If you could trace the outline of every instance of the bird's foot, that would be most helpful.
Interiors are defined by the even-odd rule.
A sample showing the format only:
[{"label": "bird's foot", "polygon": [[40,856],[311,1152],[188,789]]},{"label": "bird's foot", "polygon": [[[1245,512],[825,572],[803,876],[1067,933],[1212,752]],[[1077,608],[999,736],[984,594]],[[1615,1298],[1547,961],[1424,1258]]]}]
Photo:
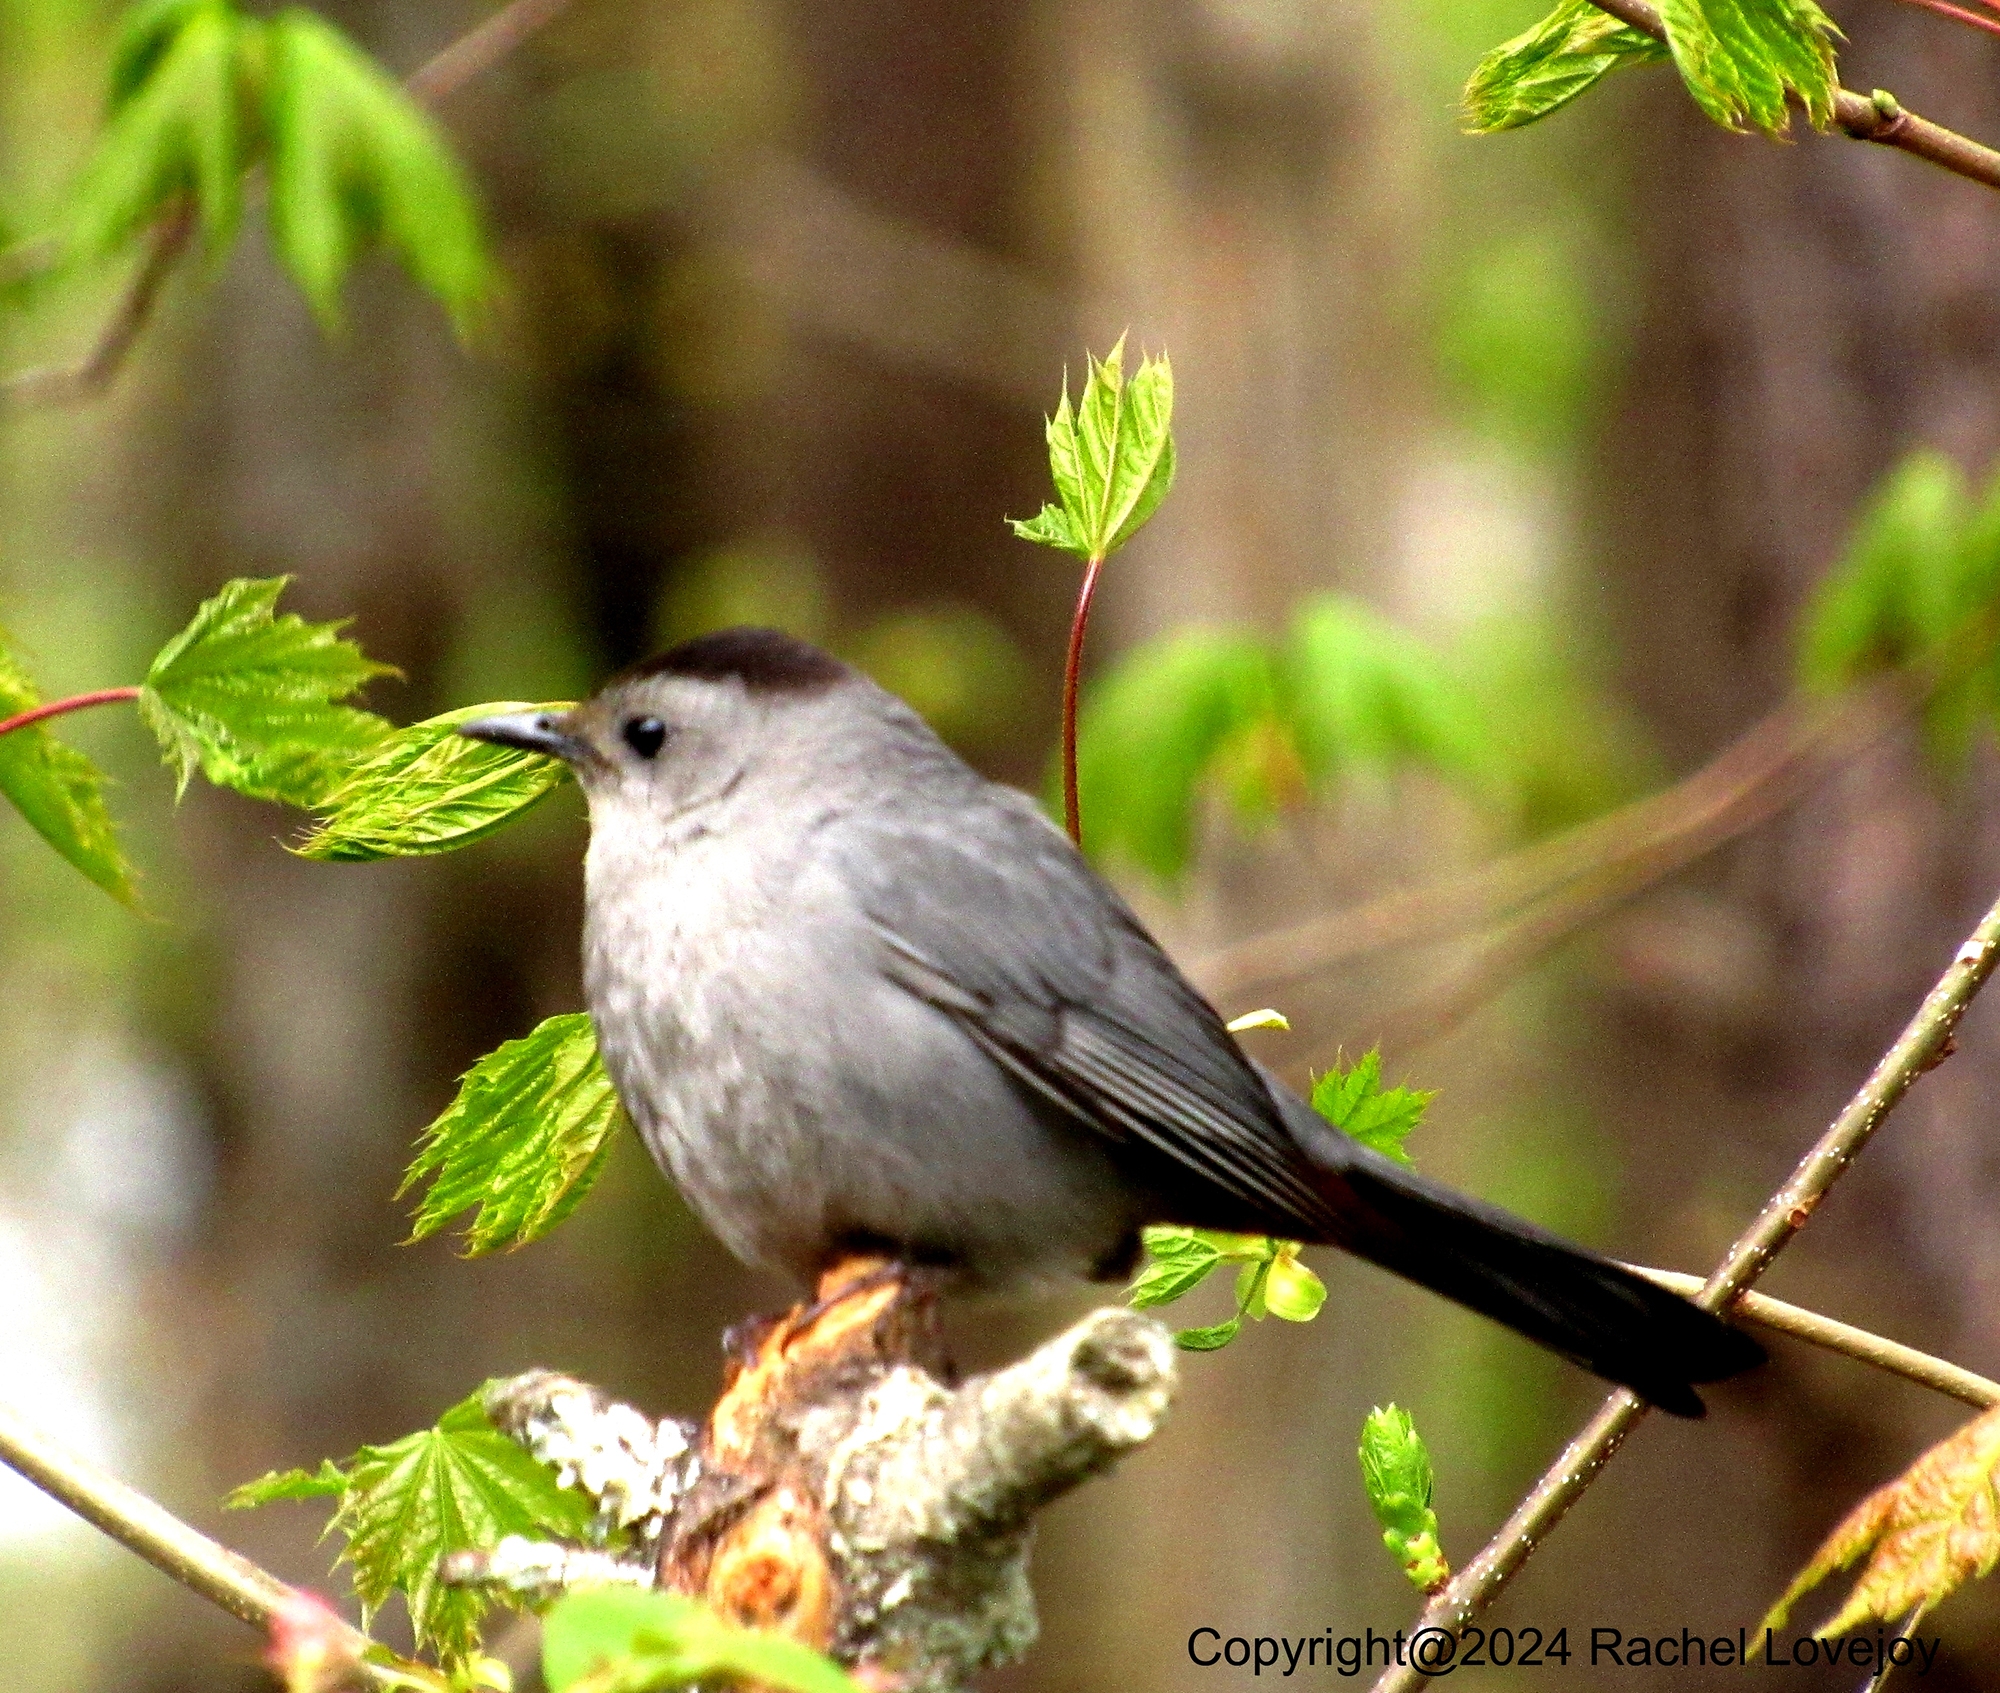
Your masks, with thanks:
[{"label": "bird's foot", "polygon": [[733,1380],[735,1375],[755,1364],[773,1333],[787,1322],[789,1314],[777,1315],[760,1314],[744,1318],[730,1325],[723,1331],[721,1342],[727,1377]]}]

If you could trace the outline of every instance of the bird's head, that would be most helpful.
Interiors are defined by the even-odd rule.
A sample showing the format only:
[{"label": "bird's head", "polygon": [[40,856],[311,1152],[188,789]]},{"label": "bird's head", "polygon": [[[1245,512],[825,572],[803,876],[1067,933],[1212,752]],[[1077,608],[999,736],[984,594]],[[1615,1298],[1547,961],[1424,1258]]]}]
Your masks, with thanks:
[{"label": "bird's head", "polygon": [[662,823],[733,790],[749,772],[793,763],[784,754],[795,748],[807,759],[829,716],[838,716],[847,696],[877,692],[856,672],[816,647],[775,630],[738,627],[690,640],[617,674],[581,705],[567,711],[518,712],[468,721],[459,731],[467,737],[559,758],[571,766],[586,794],[595,826],[628,809]]}]

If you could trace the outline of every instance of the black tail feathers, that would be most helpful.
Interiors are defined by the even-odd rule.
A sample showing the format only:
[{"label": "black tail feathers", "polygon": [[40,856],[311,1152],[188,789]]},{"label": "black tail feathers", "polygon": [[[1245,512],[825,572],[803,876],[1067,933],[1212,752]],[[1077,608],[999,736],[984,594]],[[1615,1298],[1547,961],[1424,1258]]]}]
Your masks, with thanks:
[{"label": "black tail feathers", "polygon": [[1676,1415],[1699,1418],[1706,1411],[1692,1384],[1725,1380],[1762,1362],[1766,1354],[1754,1340],[1683,1298],[1631,1271],[1494,1206],[1444,1188],[1368,1150],[1329,1126],[1293,1097],[1275,1089],[1300,1145],[1325,1178],[1324,1194],[1342,1222],[1335,1244],[1495,1320]]}]

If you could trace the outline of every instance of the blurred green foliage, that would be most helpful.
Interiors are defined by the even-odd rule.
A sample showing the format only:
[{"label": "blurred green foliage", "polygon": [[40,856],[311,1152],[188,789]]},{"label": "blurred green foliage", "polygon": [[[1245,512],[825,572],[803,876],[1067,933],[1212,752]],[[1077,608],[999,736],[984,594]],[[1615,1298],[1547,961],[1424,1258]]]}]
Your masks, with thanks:
[{"label": "blurred green foliage", "polygon": [[1102,860],[1128,862],[1172,885],[1188,870],[1202,801],[1213,795],[1252,828],[1288,807],[1332,797],[1357,779],[1379,781],[1406,767],[1430,771],[1521,835],[1566,826],[1628,795],[1643,764],[1636,733],[1594,689],[1573,651],[1533,627],[1509,621],[1470,631],[1449,652],[1424,644],[1350,597],[1328,594],[1302,602],[1282,643],[1242,630],[1187,630],[1128,651],[1086,693],[1079,734],[1079,769],[1093,818],[1085,847]]},{"label": "blurred green foliage", "polygon": [[241,12],[228,0],[144,0],[128,13],[112,52],[105,125],[74,189],[53,217],[56,239],[71,261],[97,260],[120,252],[152,226],[189,206],[210,253],[226,251],[239,225],[246,172],[268,165],[267,203],[273,245],[323,324],[338,327],[342,284],[357,257],[375,247],[390,251],[443,304],[462,333],[470,330],[492,295],[495,281],[468,181],[443,134],[404,89],[340,31],[313,11],[293,7],[266,18]]},{"label": "blurred green foliage", "polygon": [[655,635],[665,645],[738,624],[771,627],[825,646],[912,705],[948,743],[969,756],[1004,748],[1020,732],[1033,684],[1031,669],[1018,643],[993,616],[963,601],[938,600],[850,620],[836,615],[832,588],[812,555],[782,536],[769,536],[714,550],[677,573],[660,600]]},{"label": "blurred green foliage", "polygon": [[1798,624],[1798,672],[1804,686],[1824,693],[1888,670],[1908,673],[1924,694],[1926,731],[1933,751],[1948,767],[1963,760],[1978,730],[2000,724],[2000,470],[1994,473],[1976,499],[1956,462],[1928,448],[1912,451],[1882,480],[1855,524],[1841,558],[1816,589]]}]

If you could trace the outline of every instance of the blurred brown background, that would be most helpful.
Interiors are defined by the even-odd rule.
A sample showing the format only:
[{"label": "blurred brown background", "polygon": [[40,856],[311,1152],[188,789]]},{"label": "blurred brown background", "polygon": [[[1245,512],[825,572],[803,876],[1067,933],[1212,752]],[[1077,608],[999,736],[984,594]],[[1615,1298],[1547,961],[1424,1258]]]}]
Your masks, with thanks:
[{"label": "blurred brown background", "polygon": [[[355,617],[367,649],[406,672],[370,701],[402,721],[479,698],[562,698],[683,628],[740,607],[862,646],[913,612],[974,628],[978,689],[954,721],[995,775],[1043,779],[1073,570],[1004,530],[1044,497],[1040,422],[1064,375],[1124,331],[1175,358],[1181,482],[1107,577],[1092,658],[1195,619],[1276,626],[1302,591],[1340,585],[1434,637],[1506,615],[1565,645],[1628,712],[1659,777],[1695,768],[1783,694],[1792,618],[1873,479],[1907,446],[1930,441],[1981,474],[2000,441],[2000,198],[1893,154],[1809,137],[1784,148],[1706,127],[1664,71],[1635,72],[1534,132],[1478,142],[1456,132],[1454,90],[1481,51],[1534,20],[1536,0],[583,0],[444,111],[483,188],[510,287],[501,324],[468,355],[400,273],[364,270],[345,338],[327,342],[254,233],[213,277],[189,267],[117,390],[82,412],[0,416],[0,618],[50,694],[130,680],[200,596],[231,575],[293,572],[296,610]],[[443,1240],[407,1248],[393,1192],[415,1136],[480,1052],[578,1003],[580,818],[567,800],[463,855],[362,869],[289,859],[280,813],[201,788],[177,812],[132,720],[99,712],[72,735],[112,768],[155,920],[133,920],[0,818],[0,1392],[287,1577],[334,1589],[306,1507],[221,1517],[229,1484],[416,1428],[487,1375],[558,1365],[663,1411],[698,1413],[715,1390],[720,1326],[784,1296],[728,1263],[631,1145],[572,1223],[519,1255],[466,1263]],[[1704,1269],[1841,1103],[2000,884],[1992,759],[1945,785],[1895,736],[1793,810],[1580,938],[1447,1033],[1406,1032],[1388,1070],[1443,1091],[1414,1149],[1424,1165],[1632,1258]],[[1416,1608],[1369,1518],[1352,1453],[1363,1413],[1393,1397],[1431,1437],[1447,1552],[1466,1559],[1597,1397],[1588,1379],[1375,1273],[1331,1263],[1326,1314],[1187,1362],[1184,1404],[1155,1448],[1050,1514],[1037,1560],[1045,1639],[1009,1690],[1198,1689],[1239,1675],[1189,1664],[1188,1632],[1392,1631]],[[1914,1389],[1781,1343],[1772,1369],[1715,1394],[1706,1426],[1651,1419],[1494,1615],[1516,1626],[1715,1632],[1753,1623],[1836,1517],[1965,1414]],[[2000,1374],[2000,1009],[1988,1003],[1773,1275],[1771,1290]],[[150,1693],[257,1685],[249,1634],[7,1483],[0,1484],[0,1637],[13,1687]],[[1217,819],[1187,891],[1133,890],[1183,956],[1493,851],[1477,819],[1418,782],[1248,840]],[[89,139],[113,8],[80,0],[3,0],[0,137],[9,195],[28,206],[63,182]],[[1989,139],[2000,134],[2000,52],[1916,10],[1854,0],[1843,76]],[[1299,991],[1296,1035],[1256,1037],[1275,1064],[1359,1046],[1439,965],[1422,953]],[[391,66],[406,71],[477,19],[455,0],[328,7]],[[1990,1587],[1946,1607],[1934,1693],[1994,1685],[2000,1625]],[[114,276],[4,325],[10,367],[80,347],[116,289]],[[966,1356],[1004,1356],[1063,1320],[1054,1308],[981,1324]],[[1659,1686],[1658,1673],[1572,1666],[1479,1685]]]}]

